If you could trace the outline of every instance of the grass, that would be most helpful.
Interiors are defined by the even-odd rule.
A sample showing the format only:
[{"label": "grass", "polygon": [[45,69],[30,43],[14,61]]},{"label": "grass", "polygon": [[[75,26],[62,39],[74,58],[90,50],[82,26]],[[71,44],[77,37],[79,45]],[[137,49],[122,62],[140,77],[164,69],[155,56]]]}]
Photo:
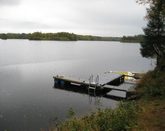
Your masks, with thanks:
[{"label": "grass", "polygon": [[140,111],[138,115],[137,128],[133,129],[136,131],[163,131],[165,128],[165,88],[165,72],[164,72],[151,71],[146,74],[137,87],[137,91],[142,95],[141,99],[137,102],[140,108]]},{"label": "grass", "polygon": [[138,118],[137,123],[137,128],[134,129],[134,131],[164,131],[165,127],[165,100],[163,99],[154,99],[152,100],[146,100],[148,101],[140,100],[139,103],[140,107],[141,105],[141,110],[138,115],[137,120]]}]

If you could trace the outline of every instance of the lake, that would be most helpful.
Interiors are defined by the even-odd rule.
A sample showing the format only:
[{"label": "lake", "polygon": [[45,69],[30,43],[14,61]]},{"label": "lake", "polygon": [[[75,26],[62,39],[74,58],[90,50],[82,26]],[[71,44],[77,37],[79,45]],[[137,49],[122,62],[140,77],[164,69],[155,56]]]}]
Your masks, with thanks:
[{"label": "lake", "polygon": [[40,41],[18,40],[0,40],[0,131],[37,131],[41,129],[46,129],[57,121],[61,121],[67,119],[69,109],[73,109],[77,116],[82,116],[98,109],[99,108],[115,108],[118,102],[114,100],[106,98],[99,98],[89,97],[88,95],[79,93],[71,92],[64,90],[53,88],[54,84],[53,76],[57,75],[69,75],[80,78],[88,78],[92,74],[96,75],[108,71],[124,71],[145,72],[154,68],[154,60],[143,58],[140,54],[140,45],[138,44],[129,43],[94,41],[73,41],[69,42],[57,41]]}]

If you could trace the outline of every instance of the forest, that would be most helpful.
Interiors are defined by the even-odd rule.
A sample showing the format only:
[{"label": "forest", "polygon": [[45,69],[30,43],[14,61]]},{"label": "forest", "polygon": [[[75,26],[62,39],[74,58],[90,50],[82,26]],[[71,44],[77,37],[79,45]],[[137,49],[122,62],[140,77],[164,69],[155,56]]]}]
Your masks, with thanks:
[{"label": "forest", "polygon": [[66,41],[75,41],[79,40],[94,41],[120,41],[121,39],[121,37],[103,37],[99,36],[85,35],[79,35],[72,33],[65,32],[51,33],[33,32],[35,33],[1,33],[0,35],[0,39],[6,40],[7,39],[21,39],[38,40],[49,40]]},{"label": "forest", "polygon": [[124,36],[121,38],[121,42],[125,42],[138,43],[143,43],[144,39],[144,35],[136,35],[134,36]]}]

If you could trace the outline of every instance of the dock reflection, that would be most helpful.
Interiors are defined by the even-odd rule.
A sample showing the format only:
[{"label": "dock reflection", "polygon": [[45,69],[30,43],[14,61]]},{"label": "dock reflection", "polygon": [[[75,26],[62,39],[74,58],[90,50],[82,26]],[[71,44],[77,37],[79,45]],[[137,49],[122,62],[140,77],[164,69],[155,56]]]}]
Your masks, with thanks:
[{"label": "dock reflection", "polygon": [[80,87],[82,88],[75,86],[77,85],[62,85],[54,84],[53,88],[56,89],[63,90],[76,93],[88,95],[89,97],[89,103],[92,103],[90,102],[95,101],[97,104],[99,100],[100,102],[101,97],[103,97],[107,99],[111,99],[119,101],[127,98],[124,97],[122,96],[117,96],[106,94],[112,90],[106,90],[106,91],[104,90],[100,91],[96,91],[95,95],[94,93],[90,93],[89,95],[88,89],[85,87]]}]

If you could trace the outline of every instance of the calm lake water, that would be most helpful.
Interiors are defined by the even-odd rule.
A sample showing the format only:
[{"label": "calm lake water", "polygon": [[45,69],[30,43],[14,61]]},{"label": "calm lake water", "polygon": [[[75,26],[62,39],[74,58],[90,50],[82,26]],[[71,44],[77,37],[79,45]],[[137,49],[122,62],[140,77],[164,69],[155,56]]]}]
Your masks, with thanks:
[{"label": "calm lake water", "polygon": [[53,123],[56,119],[61,120],[65,120],[68,114],[68,110],[72,107],[78,116],[82,116],[99,108],[114,108],[118,102],[114,100],[106,98],[101,98],[97,99],[84,94],[76,93],[53,88],[54,83],[53,76],[58,74],[61,75],[70,75],[82,78],[88,78],[92,74],[100,74],[110,70],[117,71],[126,71],[145,72],[154,68],[152,60],[141,57],[139,49],[141,45],[137,44],[133,44],[114,42],[83,41],[69,42],[47,41],[11,40],[0,40],[0,131],[37,131],[43,128],[45,129]]}]

